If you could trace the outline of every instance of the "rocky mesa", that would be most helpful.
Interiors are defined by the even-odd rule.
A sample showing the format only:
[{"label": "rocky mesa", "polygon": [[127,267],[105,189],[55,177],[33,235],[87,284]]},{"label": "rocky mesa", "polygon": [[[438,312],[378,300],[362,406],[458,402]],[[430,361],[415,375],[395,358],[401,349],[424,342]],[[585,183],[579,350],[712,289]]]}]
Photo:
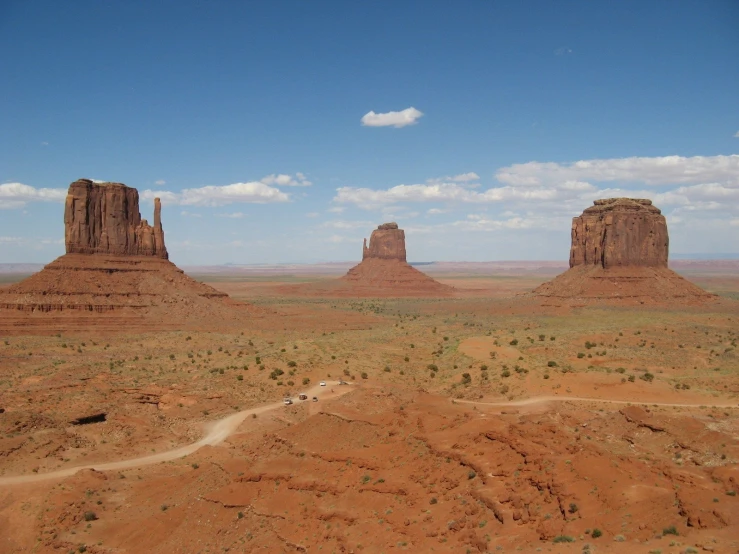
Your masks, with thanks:
[{"label": "rocky mesa", "polygon": [[148,221],[141,218],[139,210],[139,195],[137,190],[120,183],[96,183],[87,179],[79,179],[71,184],[66,198],[64,218],[66,253],[123,255],[138,256],[154,256],[168,260],[161,220],[161,203],[159,197],[154,200],[154,226],[149,225]]},{"label": "rocky mesa", "polygon": [[652,267],[667,267],[669,244],[666,220],[659,209],[652,205],[651,200],[645,199],[613,198],[595,201],[593,206],[586,209],[580,216],[573,218],[571,236],[570,267],[582,265],[594,265],[606,268],[627,266]]},{"label": "rocky mesa", "polygon": [[362,262],[349,270],[341,280],[352,286],[352,294],[358,295],[427,296],[450,295],[453,289],[436,281],[407,263],[405,233],[395,222],[380,224],[371,234],[369,243],[364,238]]},{"label": "rocky mesa", "polygon": [[154,201],[154,226],[140,216],[138,190],[120,183],[94,183],[87,179],[80,179],[70,185],[64,212],[66,253],[49,264],[41,271],[14,285],[0,291],[0,332],[11,334],[19,333],[56,332],[63,330],[91,328],[115,332],[124,329],[171,329],[187,327],[212,318],[220,322],[238,321],[247,305],[231,301],[226,294],[190,278],[168,259],[161,219],[161,204],[158,198]]},{"label": "rocky mesa", "polygon": [[660,210],[647,199],[613,198],[597,200],[578,217],[573,218],[571,232],[570,269],[534,290],[535,295],[553,299],[565,299],[585,301],[606,301],[648,303],[668,303],[677,300],[699,304],[715,297],[668,269],[669,239],[666,221]]}]

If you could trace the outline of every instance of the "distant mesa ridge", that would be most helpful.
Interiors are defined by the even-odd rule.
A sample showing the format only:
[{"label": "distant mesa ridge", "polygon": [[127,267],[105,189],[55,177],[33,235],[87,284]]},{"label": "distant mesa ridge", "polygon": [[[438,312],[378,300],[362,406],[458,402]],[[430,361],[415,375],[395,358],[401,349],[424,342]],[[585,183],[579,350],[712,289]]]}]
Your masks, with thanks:
[{"label": "distant mesa ridge", "polygon": [[139,210],[139,195],[136,189],[123,184],[110,182],[96,183],[87,179],[79,179],[71,184],[66,198],[64,215],[66,252],[84,254],[105,254],[127,256],[152,256],[168,260],[168,254],[164,241],[164,234],[161,222],[161,205],[159,197],[154,199],[154,226],[149,225],[148,221],[141,218]]},{"label": "distant mesa ridge", "polygon": [[701,303],[715,297],[680,276],[668,268],[669,239],[666,221],[660,210],[647,199],[612,198],[593,201],[594,205],[584,210],[580,216],[573,218],[571,230],[570,269],[534,290],[535,295],[555,299],[634,301],[641,303],[669,303],[676,300]]}]

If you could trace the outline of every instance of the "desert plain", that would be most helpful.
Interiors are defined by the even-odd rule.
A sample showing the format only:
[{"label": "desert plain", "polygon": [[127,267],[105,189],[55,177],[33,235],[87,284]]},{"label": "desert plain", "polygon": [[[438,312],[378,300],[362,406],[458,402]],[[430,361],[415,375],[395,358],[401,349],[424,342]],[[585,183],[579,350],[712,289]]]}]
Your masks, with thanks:
[{"label": "desert plain", "polygon": [[[739,545],[739,389],[737,348],[739,316],[737,262],[674,261],[671,267],[716,297],[707,303],[593,305],[552,301],[529,293],[567,267],[566,262],[520,262],[477,264],[429,264],[418,268],[454,292],[442,297],[348,297],[332,288],[347,268],[340,264],[317,266],[185,268],[190,275],[248,307],[241,319],[227,320],[207,314],[170,327],[124,318],[113,325],[97,324],[99,313],[53,317],[31,331],[9,316],[0,319],[0,552],[582,552],[642,553],[737,552]],[[2,279],[5,289],[26,275],[6,272]]]}]

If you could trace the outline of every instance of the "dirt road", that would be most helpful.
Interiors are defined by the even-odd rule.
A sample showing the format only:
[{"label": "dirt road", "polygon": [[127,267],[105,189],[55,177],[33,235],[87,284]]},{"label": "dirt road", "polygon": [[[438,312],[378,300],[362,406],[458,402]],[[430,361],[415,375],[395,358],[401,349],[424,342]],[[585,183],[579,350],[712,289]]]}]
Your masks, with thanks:
[{"label": "dirt road", "polygon": [[694,408],[704,407],[721,408],[735,408],[739,407],[739,402],[718,404],[707,401],[700,404],[686,403],[671,403],[655,402],[639,400],[620,400],[580,397],[558,396],[538,396],[519,400],[495,402],[487,402],[453,399],[454,403],[472,404],[481,405],[506,407],[525,406],[530,406],[552,402],[587,402],[613,404],[628,405],[641,405],[671,407]]},{"label": "dirt road", "polygon": [[[71,467],[46,473],[16,476],[0,477],[0,486],[31,483],[41,481],[58,479],[70,476],[83,469],[94,469],[100,471],[108,471],[128,469],[172,460],[184,457],[207,445],[217,445],[235,432],[245,419],[253,414],[261,414],[284,407],[284,403],[281,401],[232,414],[205,426],[205,435],[195,443],[152,455],[113,462],[108,462]],[[334,398],[352,390],[350,386],[339,386],[338,382],[327,382],[327,387],[315,386],[305,392],[309,398],[316,396],[320,398]]]}]

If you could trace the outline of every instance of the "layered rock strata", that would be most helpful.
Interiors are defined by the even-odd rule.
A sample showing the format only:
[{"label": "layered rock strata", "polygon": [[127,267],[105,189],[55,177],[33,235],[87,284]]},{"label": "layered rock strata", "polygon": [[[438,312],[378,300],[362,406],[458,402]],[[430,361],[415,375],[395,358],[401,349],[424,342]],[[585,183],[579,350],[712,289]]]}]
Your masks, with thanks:
[{"label": "layered rock strata", "polygon": [[71,184],[66,199],[64,216],[66,253],[105,254],[132,256],[151,256],[168,259],[161,222],[161,205],[159,197],[154,200],[154,226],[149,225],[148,221],[141,218],[139,210],[139,196],[137,190],[120,183],[95,183],[87,179],[80,179]]},{"label": "layered rock strata", "polygon": [[571,231],[570,269],[534,290],[534,294],[553,299],[578,299],[586,302],[595,300],[632,301],[639,303],[668,303],[678,300],[693,303],[700,303],[715,297],[668,269],[669,238],[666,221],[660,210],[645,199],[613,198],[594,201],[594,205],[573,219]]}]

